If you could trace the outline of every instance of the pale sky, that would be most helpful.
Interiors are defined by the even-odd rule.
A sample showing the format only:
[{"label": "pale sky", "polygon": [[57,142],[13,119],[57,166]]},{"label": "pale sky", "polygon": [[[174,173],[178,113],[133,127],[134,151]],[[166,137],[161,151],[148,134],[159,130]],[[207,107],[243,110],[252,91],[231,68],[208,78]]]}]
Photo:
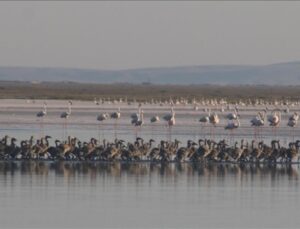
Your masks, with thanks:
[{"label": "pale sky", "polygon": [[226,1],[216,2],[185,2],[156,1],[150,2],[102,2],[59,2],[55,1],[33,2],[0,2],[0,66],[74,67],[79,68],[110,69],[121,69],[166,66],[229,64],[266,64],[300,60],[300,2],[230,2]]}]

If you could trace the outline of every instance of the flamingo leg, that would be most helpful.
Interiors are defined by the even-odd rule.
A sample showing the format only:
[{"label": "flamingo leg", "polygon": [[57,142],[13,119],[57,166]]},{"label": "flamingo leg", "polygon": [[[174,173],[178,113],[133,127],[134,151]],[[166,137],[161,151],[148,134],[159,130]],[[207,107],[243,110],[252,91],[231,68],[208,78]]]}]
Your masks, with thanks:
[{"label": "flamingo leg", "polygon": [[44,118],[42,118],[42,138],[44,135]]},{"label": "flamingo leg", "polygon": [[98,127],[98,140],[100,143],[100,125],[102,124],[99,124]]},{"label": "flamingo leg", "polygon": [[43,126],[42,121],[43,123],[43,118],[41,118],[39,122],[39,130],[40,128],[39,133],[40,138],[44,137],[43,136],[43,131],[42,130]]},{"label": "flamingo leg", "polygon": [[257,139],[257,130],[255,126],[253,129],[253,137],[256,142]]},{"label": "flamingo leg", "polygon": [[117,137],[117,120],[115,120],[114,125],[114,136],[116,140]]},{"label": "flamingo leg", "polygon": [[206,137],[205,134],[205,124],[202,124],[201,127],[201,131],[200,129],[201,135],[204,139]]},{"label": "flamingo leg", "polygon": [[153,140],[153,133],[154,129],[154,125],[155,124],[151,125],[151,137]]},{"label": "flamingo leg", "polygon": [[102,137],[103,140],[104,138],[104,127],[103,123],[101,123]]},{"label": "flamingo leg", "polygon": [[134,134],[135,138],[134,141],[138,136],[138,131],[137,126],[134,126]]},{"label": "flamingo leg", "polygon": [[67,140],[68,134],[68,123],[66,118],[65,121],[65,126],[66,124],[65,132],[66,130],[65,136],[66,141]]},{"label": "flamingo leg", "polygon": [[140,137],[142,137],[142,127],[141,125],[139,129],[140,133]]},{"label": "flamingo leg", "polygon": [[215,140],[215,130],[216,126],[214,126],[212,130],[213,131],[212,134],[212,140]]},{"label": "flamingo leg", "polygon": [[292,138],[293,136],[293,143],[295,140],[295,128],[293,128],[293,133]]},{"label": "flamingo leg", "polygon": [[62,140],[64,140],[65,128],[65,121],[63,121],[62,126]]}]

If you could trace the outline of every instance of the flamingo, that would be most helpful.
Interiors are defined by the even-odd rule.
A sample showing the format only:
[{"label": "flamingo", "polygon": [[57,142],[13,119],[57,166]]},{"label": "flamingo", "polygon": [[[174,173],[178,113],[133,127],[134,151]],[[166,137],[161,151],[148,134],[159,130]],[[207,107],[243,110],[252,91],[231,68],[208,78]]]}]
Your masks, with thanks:
[{"label": "flamingo", "polygon": [[137,113],[133,113],[131,116],[131,120],[132,118],[131,123],[131,124],[135,125],[138,120],[140,119],[141,111],[141,105],[139,105],[138,110],[138,112]]},{"label": "flamingo", "polygon": [[39,119],[40,117],[40,124],[41,134],[43,137],[44,133],[44,118],[47,114],[47,104],[45,101],[43,105],[43,110],[39,111],[36,115]]},{"label": "flamingo", "polygon": [[67,120],[70,116],[71,115],[71,111],[72,101],[68,101],[68,110],[61,113],[60,118],[64,119],[63,128],[63,137],[64,139],[67,135]]},{"label": "flamingo", "polygon": [[210,111],[209,109],[209,114],[207,115],[203,115],[205,116],[200,117],[199,122],[201,123],[202,129],[201,127],[202,131],[203,133],[204,131],[204,139],[205,137],[205,132],[204,128],[207,124],[208,122],[209,124]]},{"label": "flamingo", "polygon": [[45,101],[43,105],[43,110],[39,111],[36,115],[37,117],[41,117],[42,118],[47,115],[47,104]]},{"label": "flamingo", "polygon": [[96,96],[94,99],[94,103],[95,105],[99,105],[100,103],[100,99],[98,102]]},{"label": "flamingo", "polygon": [[[104,121],[108,119],[109,118],[109,114],[107,113],[102,113],[97,116],[97,121],[99,121],[102,125],[103,121]],[[100,123],[98,126],[98,130],[99,142],[100,140]]]},{"label": "flamingo", "polygon": [[153,123],[161,121],[160,120],[159,116],[153,116],[152,118],[151,116],[150,122]]},{"label": "flamingo", "polygon": [[228,122],[228,123],[224,128],[225,130],[229,130],[230,132],[230,141],[231,139],[230,143],[232,141],[233,131],[238,128],[240,127],[240,123],[239,118],[238,118],[234,120],[230,120],[230,122]]},{"label": "flamingo", "polygon": [[131,122],[135,127],[135,138],[137,138],[137,127],[139,126],[141,127],[144,123],[144,113],[142,109],[141,111],[141,106],[139,106],[139,108],[138,113],[135,113],[131,115],[132,120]]},{"label": "flamingo", "polygon": [[273,110],[271,115],[268,116],[268,120],[269,124],[272,128],[273,133],[274,131],[275,137],[276,135],[276,129],[273,128],[279,127],[281,120],[281,114],[280,110]]},{"label": "flamingo", "polygon": [[297,112],[293,112],[295,113],[293,114],[289,117],[287,125],[292,128],[293,128],[293,136],[292,134],[293,138],[293,142],[294,140],[294,128],[297,124],[299,118],[299,114]]},{"label": "flamingo", "polygon": [[139,119],[135,122],[135,126],[140,126],[141,127],[144,123],[144,113],[142,109],[140,112]]},{"label": "flamingo", "polygon": [[[209,119],[209,123],[213,125],[214,128],[216,128],[216,125],[219,124],[220,120],[218,115],[216,113],[212,113],[211,115],[210,113]],[[212,132],[212,128],[211,131],[209,132]],[[213,134],[214,136],[214,133]]]},{"label": "flamingo", "polygon": [[167,125],[169,129],[169,136],[171,142],[172,125],[173,126],[174,126],[176,122],[175,119],[175,112],[172,106],[171,109],[171,113],[168,114],[164,116],[163,117],[164,120],[167,121]]},{"label": "flamingo", "polygon": [[257,134],[259,137],[259,127],[260,129],[263,125],[264,127],[265,122],[266,110],[263,110],[263,112],[258,112],[258,113],[255,117],[250,120],[251,126],[255,127],[254,128],[254,138],[256,138]]},{"label": "flamingo", "polygon": [[289,117],[287,125],[290,127],[295,127],[299,118],[299,115],[296,111],[294,114]]},{"label": "flamingo", "polygon": [[268,116],[268,119],[269,125],[274,127],[278,127],[281,121],[281,112],[279,112],[273,111],[271,115]]},{"label": "flamingo", "polygon": [[153,134],[155,123],[161,122],[160,121],[160,120],[159,116],[156,115],[150,118],[151,125],[152,123],[151,128],[151,133],[153,139]]},{"label": "flamingo", "polygon": [[116,139],[117,135],[116,131],[118,119],[120,119],[121,116],[120,107],[118,107],[118,111],[114,112],[110,114],[110,117],[115,120],[114,123],[114,133]]},{"label": "flamingo", "polygon": [[239,126],[240,128],[240,122],[238,117],[236,120],[236,122],[230,122],[223,128],[226,130],[233,130],[238,128]]},{"label": "flamingo", "polygon": [[237,119],[239,115],[238,114],[238,110],[236,106],[234,109],[234,112],[232,113],[227,114],[226,118],[230,120],[237,120]]}]

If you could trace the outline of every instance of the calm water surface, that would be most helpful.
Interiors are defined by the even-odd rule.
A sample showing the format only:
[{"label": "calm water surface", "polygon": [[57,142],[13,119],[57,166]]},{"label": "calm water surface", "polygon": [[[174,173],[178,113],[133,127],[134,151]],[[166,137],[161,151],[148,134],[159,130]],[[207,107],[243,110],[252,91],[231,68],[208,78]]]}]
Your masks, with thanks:
[{"label": "calm water surface", "polygon": [[202,165],[182,164],[170,164],[166,165],[145,163],[131,164],[116,163],[112,164],[68,162],[0,162],[0,228],[7,228],[174,228],[297,228],[300,222],[299,211],[300,198],[299,187],[299,169],[297,165],[289,166],[247,166],[227,164]]}]

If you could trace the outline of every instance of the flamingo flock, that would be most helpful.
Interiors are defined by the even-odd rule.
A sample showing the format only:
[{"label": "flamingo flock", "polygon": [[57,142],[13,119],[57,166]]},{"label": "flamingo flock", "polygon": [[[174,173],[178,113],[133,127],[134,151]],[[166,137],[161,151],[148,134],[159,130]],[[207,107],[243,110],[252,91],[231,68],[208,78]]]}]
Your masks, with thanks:
[{"label": "flamingo flock", "polygon": [[226,140],[221,140],[218,142],[208,139],[200,139],[196,142],[188,140],[186,146],[182,146],[180,141],[165,141],[161,140],[157,145],[154,140],[144,141],[144,139],[139,137],[133,142],[126,142],[120,138],[110,142],[104,139],[101,143],[94,138],[87,142],[82,142],[75,137],[69,136],[67,141],[62,142],[56,138],[54,146],[49,143],[50,136],[45,136],[40,139],[34,140],[33,136],[29,139],[21,140],[20,146],[16,144],[17,139],[6,136],[0,140],[0,160],[48,160],[55,161],[59,160],[76,161],[103,161],[111,162],[115,161],[130,162],[141,162],[145,161],[161,163],[176,162],[208,163],[212,162],[223,163],[252,163],[257,164],[262,163],[266,164],[289,163],[299,163],[300,147],[300,140],[289,143],[288,147],[282,147],[279,140],[272,140],[270,146],[262,141],[257,142],[253,139],[250,143],[243,139],[239,142],[237,141],[231,146],[227,145]]},{"label": "flamingo flock", "polygon": [[[282,120],[282,112],[286,113],[290,111],[290,108],[282,109],[275,109],[271,110],[267,108],[259,112],[254,117],[250,119],[250,124],[254,129],[254,139],[257,139],[261,137],[261,132],[263,125],[264,127],[267,121],[272,129],[273,136],[277,139],[277,132]],[[213,113],[210,108],[203,111],[208,111],[208,114],[204,114],[198,119],[201,125],[203,131],[206,126],[210,125],[210,138],[214,139],[216,127],[220,125],[221,118],[217,111],[213,111]],[[233,137],[233,132],[241,126],[240,118],[241,116],[237,104],[233,109],[233,111],[225,115],[222,115],[227,122],[224,126],[224,130],[229,131],[231,140]],[[118,121],[121,117],[121,110],[119,106],[117,110],[111,113],[104,112],[97,115],[96,119],[101,124],[106,120],[110,119],[114,120],[114,127],[115,139],[117,136]],[[174,104],[173,100],[170,100],[169,105],[171,104],[170,113],[163,115],[162,118],[165,121],[168,131],[169,141],[172,137],[172,127],[176,125],[176,114],[175,110],[176,102]],[[131,122],[135,129],[135,137],[138,137],[137,133],[145,123],[144,116],[144,111],[140,102],[139,104],[137,113],[134,113],[130,116]],[[68,120],[72,112],[72,101],[68,101],[68,105],[67,110],[61,113],[60,118],[63,119],[63,138],[65,139],[67,135]],[[47,103],[44,101],[42,110],[36,113],[36,117],[39,119],[42,136],[44,131],[44,119],[47,115]],[[299,114],[295,112],[288,117],[287,126],[291,128],[291,134],[294,139],[294,131],[299,119]],[[154,124],[160,122],[160,118],[159,115],[153,115],[149,121],[153,128]],[[99,99],[99,101],[95,99],[94,103],[98,106],[101,102],[103,105],[103,101]],[[220,113],[224,112],[224,105],[221,106]],[[228,104],[227,108],[228,110],[232,109]],[[99,134],[101,128],[99,123]],[[269,110],[270,114],[268,116],[267,114]],[[195,110],[198,114],[198,109]],[[193,102],[194,106],[195,102]]]}]

